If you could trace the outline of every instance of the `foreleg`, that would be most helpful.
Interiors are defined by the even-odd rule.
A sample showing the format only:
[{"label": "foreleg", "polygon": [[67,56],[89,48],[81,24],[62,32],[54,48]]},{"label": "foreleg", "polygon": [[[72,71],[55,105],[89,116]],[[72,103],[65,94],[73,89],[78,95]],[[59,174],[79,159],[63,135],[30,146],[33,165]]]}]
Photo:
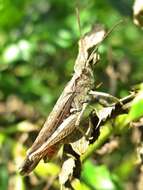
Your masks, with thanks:
[{"label": "foreleg", "polygon": [[[91,103],[93,101],[94,103],[95,100],[102,104],[104,106],[111,106],[116,103],[118,103],[122,105],[122,103],[119,99],[114,96],[111,95],[107,93],[95,91],[90,90],[92,91],[89,92]],[[112,104],[109,104],[109,100],[111,103]]]}]

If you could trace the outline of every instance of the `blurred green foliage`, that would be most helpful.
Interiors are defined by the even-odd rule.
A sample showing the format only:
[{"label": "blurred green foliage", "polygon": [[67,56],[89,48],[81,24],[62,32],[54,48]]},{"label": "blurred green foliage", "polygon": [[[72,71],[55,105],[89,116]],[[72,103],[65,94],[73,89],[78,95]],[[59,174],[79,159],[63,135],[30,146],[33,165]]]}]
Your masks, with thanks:
[{"label": "blurred green foliage", "polygon": [[[113,190],[119,189],[117,190],[123,189],[123,187],[119,187],[123,184],[119,183],[122,181],[117,181],[116,177],[118,176],[114,176],[114,174],[110,174],[109,170],[107,169],[105,165],[96,166],[90,161],[86,161],[88,162],[85,162],[82,174],[82,177],[92,189]],[[91,174],[93,175],[88,175]],[[113,178],[115,177],[115,179]]]},{"label": "blurred green foliage", "polygon": [[[133,23],[131,14],[134,1],[126,0],[115,1],[111,0],[103,1],[98,0],[94,1],[87,0],[79,1],[53,0],[12,0],[1,0],[0,3],[0,189],[5,190],[9,189],[20,190],[34,189],[36,190],[41,189],[45,190],[51,184],[50,189],[59,189],[58,180],[54,178],[59,171],[59,165],[51,163],[46,164],[40,163],[33,174],[29,177],[23,178],[18,174],[17,169],[19,162],[24,158],[27,147],[30,147],[37,133],[37,128],[42,124],[61,92],[64,86],[72,75],[73,71],[74,61],[76,58],[78,45],[77,43],[80,37],[75,10],[78,4],[80,12],[81,26],[81,31],[82,35],[90,29],[95,23],[102,23],[105,27],[109,29],[120,20],[124,20],[123,24],[118,27],[99,48],[101,55],[101,61],[97,66],[95,72],[95,86],[101,82],[103,83],[99,90],[111,93],[120,97],[127,95],[134,85],[138,85],[142,82],[143,72],[143,59],[142,52],[143,42],[141,29],[136,27]],[[134,129],[127,130],[121,138],[119,148],[112,153],[100,157],[98,156],[91,159],[98,161],[96,165],[92,161],[88,160],[83,167],[81,182],[75,182],[75,189],[119,190],[127,188],[128,182],[134,187],[137,172],[133,163],[135,151],[131,152],[136,145],[131,138]],[[116,118],[114,136],[123,134],[122,128],[128,124],[128,122],[140,118],[143,114],[143,91],[141,85],[141,90],[133,102],[133,105],[128,115]],[[109,140],[109,134],[104,140]],[[47,186],[48,179],[50,181]]]}]

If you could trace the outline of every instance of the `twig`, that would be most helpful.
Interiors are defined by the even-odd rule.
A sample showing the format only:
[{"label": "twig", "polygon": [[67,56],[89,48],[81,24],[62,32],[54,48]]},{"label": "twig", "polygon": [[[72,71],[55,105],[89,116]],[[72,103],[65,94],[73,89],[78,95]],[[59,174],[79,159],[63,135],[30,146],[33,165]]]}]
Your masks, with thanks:
[{"label": "twig", "polygon": [[[82,157],[81,155],[81,159],[82,163],[84,161],[92,155],[95,150],[96,150],[102,146],[110,136],[111,135],[113,131],[113,127],[109,126],[106,126],[106,128],[104,128],[104,130],[96,141],[92,144],[91,144],[86,152]],[[132,94],[124,98],[120,99],[120,104],[119,102],[115,104],[115,106],[111,114],[111,115],[108,116],[106,120],[102,121],[101,122],[99,127],[105,124],[107,121],[116,117],[119,115],[124,113],[128,111],[125,108],[124,110],[125,105],[131,102],[135,96],[135,93],[132,93]],[[124,128],[123,129],[124,131]]]}]

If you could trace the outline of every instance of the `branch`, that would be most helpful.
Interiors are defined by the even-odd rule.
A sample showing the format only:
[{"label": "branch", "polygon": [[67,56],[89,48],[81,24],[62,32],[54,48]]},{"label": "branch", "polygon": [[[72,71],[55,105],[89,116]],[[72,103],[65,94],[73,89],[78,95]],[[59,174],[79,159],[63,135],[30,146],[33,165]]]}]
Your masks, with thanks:
[{"label": "branch", "polygon": [[[132,93],[132,94],[128,96],[121,99],[120,100],[118,103],[114,104],[114,106],[111,113],[110,112],[108,116],[107,116],[105,120],[104,121],[104,117],[100,122],[100,123],[99,127],[95,130],[97,131],[94,131],[94,133],[100,130],[101,126],[105,125],[106,122],[107,124],[107,121],[117,117],[117,116],[121,114],[128,113],[128,110],[131,102],[135,96],[135,93]],[[99,131],[99,134],[97,138],[96,136],[95,142],[89,146],[88,150],[87,150],[83,156],[81,156],[81,160],[82,162],[84,161],[93,154],[94,151],[98,149],[103,145],[113,132],[113,127],[108,125],[106,126],[105,126],[103,131],[102,131],[101,136]],[[123,131],[126,126],[125,126],[122,129]],[[95,119],[94,117],[93,119]]]}]

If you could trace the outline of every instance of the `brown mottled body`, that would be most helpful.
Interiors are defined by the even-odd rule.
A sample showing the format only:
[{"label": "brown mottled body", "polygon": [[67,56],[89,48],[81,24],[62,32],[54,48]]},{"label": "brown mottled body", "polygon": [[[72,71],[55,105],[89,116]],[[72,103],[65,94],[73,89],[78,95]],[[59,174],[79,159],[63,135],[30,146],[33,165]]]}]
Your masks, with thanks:
[{"label": "brown mottled body", "polygon": [[62,140],[72,133],[80,122],[81,117],[87,104],[87,100],[89,95],[89,91],[94,87],[93,65],[98,61],[96,52],[93,55],[88,52],[91,48],[95,48],[96,45],[102,41],[105,34],[104,29],[98,31],[94,30],[90,33],[85,36],[79,43],[79,53],[75,63],[74,70],[75,72],[72,78],[68,83],[62,93],[54,107],[52,111],[49,115],[43,127],[39,133],[36,139],[31,148],[27,151],[27,156],[20,169],[21,174],[27,174],[33,170],[41,159],[43,159],[46,157],[51,157],[59,148],[61,144]]}]

